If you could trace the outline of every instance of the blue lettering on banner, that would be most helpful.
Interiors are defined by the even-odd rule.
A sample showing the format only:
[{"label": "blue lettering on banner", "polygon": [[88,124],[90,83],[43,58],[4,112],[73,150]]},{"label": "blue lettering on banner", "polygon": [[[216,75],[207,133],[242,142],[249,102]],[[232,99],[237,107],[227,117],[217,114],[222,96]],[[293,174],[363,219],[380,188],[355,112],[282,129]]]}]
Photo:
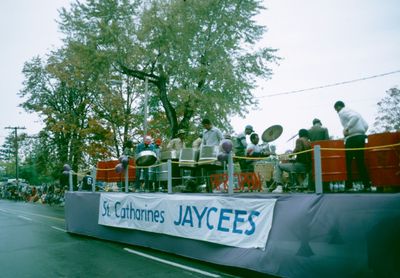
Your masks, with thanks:
[{"label": "blue lettering on banner", "polygon": [[[146,209],[141,209],[135,208],[131,202],[124,207],[123,208],[121,202],[117,201],[116,201],[114,205],[115,216],[116,218],[133,220],[149,222],[163,223],[165,222],[165,218],[164,217],[165,211],[154,210]],[[107,203],[107,216],[110,216],[109,211],[109,207]],[[105,216],[104,212],[102,215]]]},{"label": "blue lettering on banner", "polygon": [[146,195],[101,194],[99,205],[99,224],[108,226],[126,228],[159,233],[198,240],[203,240],[211,242],[244,248],[265,248],[269,233],[272,226],[272,218],[276,200],[236,199],[232,202],[228,202],[224,199],[217,197],[192,198],[188,197],[167,195],[161,197]]},{"label": "blue lettering on banner", "polygon": [[229,232],[229,229],[222,226],[222,221],[224,220],[229,221],[230,219],[229,215],[226,215],[226,213],[229,214],[231,214],[233,210],[231,209],[221,209],[220,214],[218,225],[218,230],[221,231],[225,232]]},{"label": "blue lettering on banner", "polygon": [[103,203],[103,207],[102,216],[111,216],[110,209],[110,205],[109,207],[108,201],[104,201]]},{"label": "blue lettering on banner", "polygon": [[[215,226],[212,224],[216,224],[216,230],[223,232],[231,232],[237,234],[244,234],[249,236],[255,233],[256,229],[256,223],[254,222],[254,218],[259,216],[261,212],[255,211],[237,210],[222,208],[219,211],[217,223],[212,223],[212,213],[218,213],[218,209],[214,207],[205,207],[199,210],[196,206],[187,206],[179,205],[179,216],[173,223],[177,226],[188,226],[192,227],[196,226],[200,229],[204,223],[209,230],[214,230]],[[248,229],[244,231],[238,228],[239,227],[248,227]]]},{"label": "blue lettering on banner", "polygon": [[193,219],[191,211],[191,209],[188,205],[188,207],[186,207],[186,209],[184,217],[182,222],[182,226],[186,225],[184,224],[186,223],[190,224],[191,227],[193,227]]},{"label": "blue lettering on banner", "polygon": [[210,218],[210,214],[213,210],[215,212],[219,211],[216,209],[218,208],[212,207],[208,210],[207,215],[207,225],[208,229],[213,230],[214,226],[210,224],[209,220]]},{"label": "blue lettering on banner", "polygon": [[248,219],[249,222],[252,227],[252,229],[250,230],[246,230],[245,233],[246,235],[250,235],[254,234],[255,230],[256,230],[256,226],[253,220],[253,216],[258,216],[261,214],[257,211],[251,211],[251,212]]},{"label": "blue lettering on banner", "polygon": [[198,228],[202,228],[201,227],[202,220],[208,208],[206,207],[204,207],[201,213],[201,215],[199,212],[197,208],[198,207],[193,206],[193,209],[199,221],[198,222]]},{"label": "blue lettering on banner", "polygon": [[246,215],[247,213],[247,211],[243,210],[235,210],[235,218],[233,226],[233,233],[242,234],[243,231],[237,228],[239,222],[240,223],[244,223],[245,219],[240,217],[240,215]]}]

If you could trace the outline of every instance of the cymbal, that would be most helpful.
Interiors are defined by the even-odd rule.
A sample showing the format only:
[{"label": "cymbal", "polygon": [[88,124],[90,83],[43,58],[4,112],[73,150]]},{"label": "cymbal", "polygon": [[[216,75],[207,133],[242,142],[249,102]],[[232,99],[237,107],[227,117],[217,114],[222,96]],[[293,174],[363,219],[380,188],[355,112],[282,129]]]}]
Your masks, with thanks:
[{"label": "cymbal", "polygon": [[283,130],[282,126],[280,125],[273,125],[265,130],[263,133],[261,139],[262,137],[263,142],[267,143],[275,140],[282,134]]}]

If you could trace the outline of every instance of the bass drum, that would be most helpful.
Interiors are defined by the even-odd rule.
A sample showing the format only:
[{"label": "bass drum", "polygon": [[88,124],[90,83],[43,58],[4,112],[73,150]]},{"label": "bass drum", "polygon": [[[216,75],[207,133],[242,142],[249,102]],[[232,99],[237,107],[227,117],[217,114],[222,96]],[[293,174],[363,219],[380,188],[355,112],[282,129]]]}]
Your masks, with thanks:
[{"label": "bass drum", "polygon": [[135,161],[137,166],[150,166],[154,164],[157,160],[157,156],[155,152],[150,150],[146,150],[141,152],[136,156],[136,160]]},{"label": "bass drum", "polygon": [[261,162],[256,162],[254,165],[254,172],[259,175],[261,183],[263,186],[264,187],[268,186],[266,185],[272,183],[273,179],[273,176],[275,165],[277,163],[273,162],[259,161]]}]

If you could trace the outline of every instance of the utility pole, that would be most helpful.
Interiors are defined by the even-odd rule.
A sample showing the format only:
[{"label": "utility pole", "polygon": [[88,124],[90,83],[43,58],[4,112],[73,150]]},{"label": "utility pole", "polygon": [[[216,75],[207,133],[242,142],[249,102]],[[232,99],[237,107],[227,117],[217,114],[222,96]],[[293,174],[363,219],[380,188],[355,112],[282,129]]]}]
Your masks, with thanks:
[{"label": "utility pole", "polygon": [[148,124],[147,120],[148,116],[148,77],[146,77],[145,80],[145,91],[144,108],[144,125],[143,130],[144,128],[144,133],[143,137],[144,139],[147,134],[148,128]]},{"label": "utility pole", "polygon": [[18,154],[18,137],[17,130],[20,129],[27,129],[24,127],[7,127],[4,129],[10,129],[14,130],[14,138],[15,156],[15,168],[16,182],[18,186],[19,184],[19,179]]}]

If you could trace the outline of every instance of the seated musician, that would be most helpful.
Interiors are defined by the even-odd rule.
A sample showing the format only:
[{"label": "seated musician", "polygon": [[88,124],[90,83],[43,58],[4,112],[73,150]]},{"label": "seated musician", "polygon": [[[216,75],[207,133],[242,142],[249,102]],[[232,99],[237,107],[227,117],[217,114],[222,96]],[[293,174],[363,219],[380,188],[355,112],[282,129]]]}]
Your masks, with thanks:
[{"label": "seated musician", "polygon": [[[292,162],[286,163],[281,163],[276,166],[274,172],[274,181],[276,182],[277,186],[273,193],[283,193],[282,178],[282,171],[290,173],[308,173],[311,168],[311,152],[304,152],[296,155],[296,159]],[[312,149],[311,148],[308,132],[306,129],[300,129],[298,134],[299,138],[296,141],[296,146],[292,153],[296,153],[308,150]],[[302,184],[305,177],[300,174],[296,175],[298,184]]]},{"label": "seated musician", "polygon": [[[258,143],[259,143],[259,136],[257,133],[253,133],[250,135],[250,139],[251,143],[247,145],[246,152],[246,156],[249,157],[255,157],[253,158],[260,157],[266,157],[270,155],[271,153],[268,146],[266,148],[262,148]],[[247,160],[246,167],[247,168],[241,171],[245,172],[254,172],[254,164],[258,161],[256,160]]]}]

